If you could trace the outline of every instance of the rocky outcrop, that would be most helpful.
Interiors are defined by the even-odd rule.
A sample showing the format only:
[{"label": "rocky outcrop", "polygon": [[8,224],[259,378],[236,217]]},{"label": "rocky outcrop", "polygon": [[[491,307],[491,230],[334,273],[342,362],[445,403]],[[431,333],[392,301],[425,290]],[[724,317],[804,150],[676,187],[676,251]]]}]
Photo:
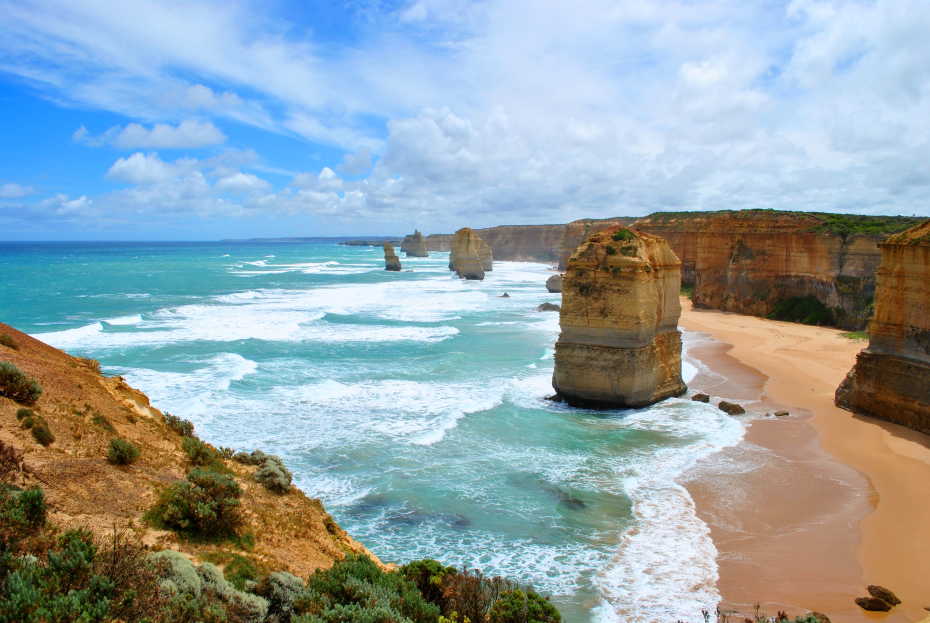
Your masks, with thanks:
[{"label": "rocky outcrop", "polygon": [[760,316],[777,315],[783,307],[794,300],[819,308],[818,322],[850,329],[862,329],[868,320],[875,289],[875,273],[880,260],[879,243],[888,232],[905,228],[915,220],[902,217],[869,217],[761,210],[742,211],[657,213],[636,222],[636,228],[664,237],[682,261],[683,284],[693,287],[694,306]]},{"label": "rocky outcrop", "polygon": [[548,311],[560,311],[561,309],[560,305],[547,302],[545,302],[536,307],[537,311],[543,312]]},{"label": "rocky outcrop", "polygon": [[546,281],[546,287],[548,292],[553,293],[561,293],[562,287],[562,274],[557,274],[549,277]]},{"label": "rocky outcrop", "polygon": [[565,271],[569,259],[580,245],[592,235],[599,232],[629,226],[636,222],[636,217],[617,217],[605,219],[582,219],[571,222],[565,225],[558,252],[559,270]]},{"label": "rocky outcrop", "polygon": [[417,230],[412,234],[405,236],[401,244],[401,250],[407,257],[428,257],[428,250],[426,240],[422,234]]},{"label": "rocky outcrop", "polygon": [[869,327],[869,346],[858,354],[856,364],[836,392],[836,404],[841,407],[897,423],[930,435],[930,220],[900,234],[893,235],[880,245],[882,258],[878,272],[874,315]]},{"label": "rocky outcrop", "polygon": [[485,273],[492,270],[493,259],[491,249],[477,234],[474,230],[466,227],[457,231],[454,236],[450,253],[449,264],[449,269],[455,272],[458,276],[466,279],[479,280],[484,279]]},{"label": "rocky outcrop", "polygon": [[401,264],[399,258],[396,254],[393,245],[389,243],[384,243],[383,248],[384,248],[385,270],[390,271],[401,271]]},{"label": "rocky outcrop", "polygon": [[681,338],[677,325],[681,310],[679,300],[681,262],[661,237],[617,227],[593,235],[570,257],[564,277],[560,318],[561,332],[556,344],[553,383],[558,398],[577,406],[600,408],[641,407],[685,392],[686,387],[681,378]]}]

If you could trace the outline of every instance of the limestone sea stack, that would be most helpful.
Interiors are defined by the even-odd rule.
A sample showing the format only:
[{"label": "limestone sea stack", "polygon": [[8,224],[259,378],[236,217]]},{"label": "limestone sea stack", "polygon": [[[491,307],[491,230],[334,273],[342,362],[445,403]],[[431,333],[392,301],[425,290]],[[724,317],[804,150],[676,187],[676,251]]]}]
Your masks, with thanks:
[{"label": "limestone sea stack", "polygon": [[401,271],[401,264],[399,258],[396,254],[393,245],[389,243],[384,243],[383,248],[384,248],[385,270],[390,271]]},{"label": "limestone sea stack", "polygon": [[556,344],[553,383],[558,398],[574,406],[597,408],[642,407],[687,391],[681,377],[681,337],[677,324],[681,311],[679,300],[681,263],[664,238],[621,227],[592,234],[570,257],[562,281],[561,333]]},{"label": "limestone sea stack", "polygon": [[880,243],[881,263],[878,270],[873,316],[869,328],[869,346],[858,354],[856,364],[836,392],[836,404],[842,408],[880,418],[930,434],[930,220],[891,237]]},{"label": "limestone sea stack", "polygon": [[423,235],[417,230],[412,234],[405,236],[401,244],[401,250],[409,257],[428,257],[427,242]]},{"label": "limestone sea stack", "polygon": [[455,272],[461,278],[476,280],[483,280],[485,273],[492,270],[493,259],[490,247],[471,229],[466,227],[457,231],[453,237],[449,259],[449,269]]}]

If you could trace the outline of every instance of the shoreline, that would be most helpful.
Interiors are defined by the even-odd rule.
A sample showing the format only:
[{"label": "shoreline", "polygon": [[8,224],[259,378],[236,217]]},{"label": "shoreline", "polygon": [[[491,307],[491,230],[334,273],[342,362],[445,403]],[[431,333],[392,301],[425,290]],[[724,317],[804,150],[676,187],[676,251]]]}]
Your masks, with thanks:
[{"label": "shoreline", "polygon": [[[713,457],[722,467],[703,476],[699,467],[686,483],[718,549],[719,589],[722,596],[721,609],[750,613],[757,602],[770,616],[783,609],[792,615],[813,611],[826,613],[834,623],[861,621],[920,621],[928,617],[924,607],[930,605],[930,530],[930,508],[919,503],[930,495],[930,438],[905,428],[849,413],[834,406],[832,396],[866,342],[841,337],[841,330],[775,321],[718,311],[692,309],[690,300],[682,299],[681,327],[714,339],[688,350],[703,365],[689,389],[744,403],[749,417],[744,442]],[[866,584],[881,584],[896,592],[903,602],[890,613],[866,613],[852,599],[866,594]],[[791,411],[788,418],[754,417],[779,409]]]}]

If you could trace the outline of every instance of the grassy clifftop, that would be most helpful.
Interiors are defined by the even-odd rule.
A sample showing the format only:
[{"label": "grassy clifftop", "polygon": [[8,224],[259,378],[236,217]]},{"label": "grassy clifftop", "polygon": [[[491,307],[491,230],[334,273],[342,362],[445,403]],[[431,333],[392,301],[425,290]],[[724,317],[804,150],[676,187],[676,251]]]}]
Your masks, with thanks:
[{"label": "grassy clifftop", "polygon": [[882,236],[903,231],[923,221],[918,217],[896,216],[878,216],[797,211],[787,211],[768,209],[748,209],[744,210],[699,211],[679,211],[655,212],[643,218],[653,223],[669,223],[673,221],[687,221],[693,219],[704,219],[723,216],[741,221],[757,220],[761,221],[796,219],[797,223],[797,230],[846,236],[856,234]]}]

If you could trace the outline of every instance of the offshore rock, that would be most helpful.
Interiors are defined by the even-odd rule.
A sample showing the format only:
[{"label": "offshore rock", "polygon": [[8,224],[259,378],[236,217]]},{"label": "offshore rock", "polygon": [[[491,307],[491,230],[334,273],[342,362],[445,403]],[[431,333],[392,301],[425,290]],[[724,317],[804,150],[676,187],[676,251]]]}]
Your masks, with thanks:
[{"label": "offshore rock", "polygon": [[405,236],[401,244],[401,250],[407,257],[428,257],[428,251],[426,239],[417,229],[413,234]]},{"label": "offshore rock", "polygon": [[474,280],[483,280],[485,273],[492,270],[492,253],[490,247],[471,229],[466,227],[456,231],[452,241],[449,262],[449,269],[455,272],[459,277]]},{"label": "offshore rock", "polygon": [[709,395],[705,393],[697,393],[692,396],[690,400],[700,402],[709,403],[710,399]]},{"label": "offshore rock", "polygon": [[548,292],[553,293],[561,293],[562,289],[562,274],[557,274],[549,277],[546,281],[546,287]]},{"label": "offshore rock", "polygon": [[881,599],[873,597],[861,597],[855,599],[855,603],[863,609],[867,611],[885,612],[891,610],[892,606]]},{"label": "offshore rock", "polygon": [[882,600],[893,606],[901,604],[901,601],[893,591],[879,585],[867,585],[867,591],[871,596]]},{"label": "offshore rock", "polygon": [[882,260],[878,270],[874,314],[869,329],[869,346],[858,354],[856,363],[836,392],[835,401],[840,407],[900,424],[930,435],[930,220],[922,224],[890,237],[881,244]]},{"label": "offshore rock", "polygon": [[556,344],[553,384],[559,398],[575,406],[598,408],[642,407],[687,391],[681,377],[681,336],[677,326],[681,310],[679,300],[681,263],[663,238],[616,226],[590,236],[569,259],[564,277],[560,317],[561,333]]},{"label": "offshore rock", "polygon": [[385,270],[390,271],[401,271],[401,264],[399,258],[396,254],[393,245],[389,243],[384,243],[383,246],[384,250]]},{"label": "offshore rock", "polygon": [[745,410],[742,406],[738,404],[725,401],[720,401],[718,404],[718,408],[729,415],[738,415],[745,414]]},{"label": "offshore rock", "polygon": [[561,309],[560,305],[547,302],[545,302],[536,307],[537,311],[541,312],[550,311],[560,311]]}]

